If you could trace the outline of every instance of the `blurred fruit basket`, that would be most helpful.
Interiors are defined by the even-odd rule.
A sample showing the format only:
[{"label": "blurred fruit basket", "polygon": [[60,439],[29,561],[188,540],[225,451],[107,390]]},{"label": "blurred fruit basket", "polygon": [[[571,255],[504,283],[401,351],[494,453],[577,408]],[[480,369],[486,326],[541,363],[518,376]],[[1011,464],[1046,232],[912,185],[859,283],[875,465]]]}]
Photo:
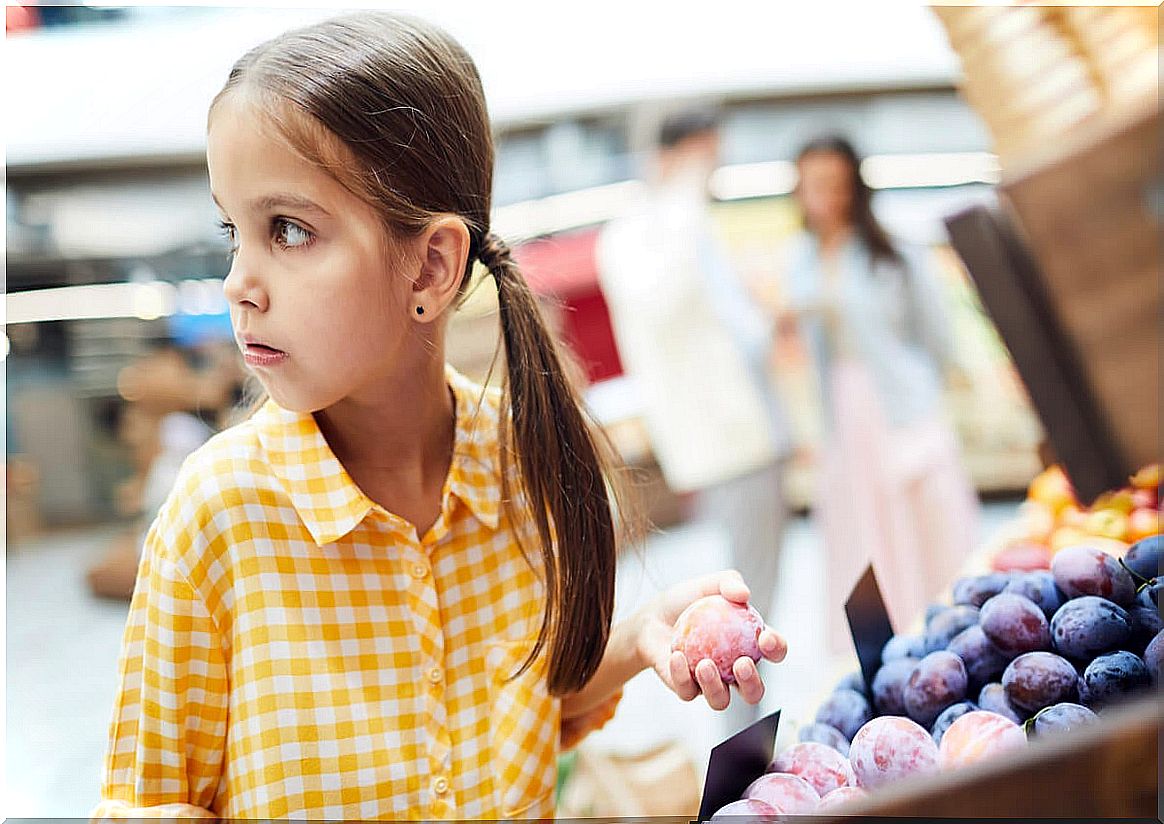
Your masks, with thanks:
[{"label": "blurred fruit basket", "polygon": [[1161,514],[1159,496],[1160,464],[1151,464],[1130,478],[1126,487],[1101,495],[1088,508],[1078,501],[1070,481],[1061,467],[1054,465],[1045,470],[1031,483],[1018,517],[997,538],[989,559],[990,568],[1001,571],[1048,568],[1054,553],[1068,546],[1083,543],[1099,548],[1117,558],[1122,557],[1131,544],[1161,532]]}]

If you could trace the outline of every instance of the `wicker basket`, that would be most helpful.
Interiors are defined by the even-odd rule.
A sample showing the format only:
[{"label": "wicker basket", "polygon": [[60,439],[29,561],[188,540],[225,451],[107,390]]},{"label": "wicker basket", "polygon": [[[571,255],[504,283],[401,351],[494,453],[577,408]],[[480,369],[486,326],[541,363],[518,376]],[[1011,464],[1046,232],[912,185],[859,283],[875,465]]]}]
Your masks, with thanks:
[{"label": "wicker basket", "polygon": [[1144,98],[1158,93],[1158,13],[1156,8],[995,6],[985,7],[939,7],[934,8],[963,64],[963,93],[990,129],[1004,169],[1066,136],[1142,103]]}]

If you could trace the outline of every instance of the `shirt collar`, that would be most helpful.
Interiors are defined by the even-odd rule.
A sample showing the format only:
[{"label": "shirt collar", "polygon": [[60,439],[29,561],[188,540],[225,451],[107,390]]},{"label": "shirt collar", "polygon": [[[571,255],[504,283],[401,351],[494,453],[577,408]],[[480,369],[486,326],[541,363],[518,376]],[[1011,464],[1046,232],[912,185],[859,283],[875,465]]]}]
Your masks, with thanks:
[{"label": "shirt collar", "polygon": [[502,495],[501,484],[499,427],[500,401],[498,389],[486,389],[465,377],[451,366],[446,365],[446,381],[453,391],[456,403],[456,427],[454,452],[447,483],[447,491],[457,496],[483,524],[494,530],[498,526]]},{"label": "shirt collar", "polygon": [[[312,414],[288,411],[269,399],[252,419],[257,426],[258,437],[272,469],[317,545],[321,546],[338,540],[355,528],[376,504],[359,489],[328,445]],[[482,389],[450,366],[446,366],[446,381],[454,393],[456,404],[456,419],[453,457],[442,495],[447,515],[447,498],[450,493],[460,499],[483,524],[496,529],[499,518],[501,488],[498,445],[498,405],[487,401]]]}]

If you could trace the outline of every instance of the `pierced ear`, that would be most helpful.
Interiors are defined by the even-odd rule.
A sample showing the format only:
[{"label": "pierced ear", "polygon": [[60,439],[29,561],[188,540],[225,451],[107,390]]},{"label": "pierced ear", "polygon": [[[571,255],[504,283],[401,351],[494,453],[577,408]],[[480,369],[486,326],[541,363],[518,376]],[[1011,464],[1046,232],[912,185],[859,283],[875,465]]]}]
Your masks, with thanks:
[{"label": "pierced ear", "polygon": [[418,239],[418,250],[421,263],[417,279],[413,285],[413,305],[424,305],[424,313],[416,313],[415,318],[422,321],[437,317],[454,301],[459,290],[467,263],[470,243],[469,233],[464,221],[454,215],[436,218],[424,231]]}]

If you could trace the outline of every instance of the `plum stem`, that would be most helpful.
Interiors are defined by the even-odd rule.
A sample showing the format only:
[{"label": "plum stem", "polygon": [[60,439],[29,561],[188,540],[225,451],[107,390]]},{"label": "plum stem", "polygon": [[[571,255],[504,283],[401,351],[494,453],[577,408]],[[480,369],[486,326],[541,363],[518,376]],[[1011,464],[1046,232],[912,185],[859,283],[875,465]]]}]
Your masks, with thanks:
[{"label": "plum stem", "polygon": [[1029,718],[1022,724],[1022,728],[1028,739],[1034,737],[1034,724],[1037,718],[1047,711],[1051,707],[1045,707]]},{"label": "plum stem", "polygon": [[1137,592],[1145,585],[1151,584],[1155,582],[1156,578],[1148,579],[1138,573],[1129,567],[1125,562],[1123,558],[1117,558],[1118,562],[1133,578],[1138,583]]}]

